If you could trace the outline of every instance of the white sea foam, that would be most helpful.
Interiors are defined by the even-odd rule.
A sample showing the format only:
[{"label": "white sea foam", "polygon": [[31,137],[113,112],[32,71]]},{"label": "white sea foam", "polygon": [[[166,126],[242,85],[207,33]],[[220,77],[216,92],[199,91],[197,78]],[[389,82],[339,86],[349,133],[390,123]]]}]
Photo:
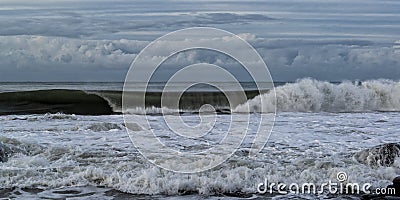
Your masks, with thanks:
[{"label": "white sea foam", "polygon": [[[397,136],[399,116],[397,112],[384,113],[279,113],[274,131],[264,150],[253,160],[245,155],[252,140],[247,140],[235,155],[217,168],[202,173],[190,174],[173,173],[154,166],[141,156],[131,142],[124,129],[112,131],[88,130],[88,126],[106,123],[121,125],[123,120],[121,115],[101,116],[79,116],[79,121],[67,118],[38,121],[3,120],[0,129],[1,140],[5,145],[25,149],[31,151],[12,154],[7,162],[0,163],[0,185],[5,188],[18,187],[37,187],[45,189],[48,194],[63,187],[78,187],[103,186],[134,194],[160,194],[177,195],[187,193],[211,195],[224,193],[247,194],[256,193],[256,184],[262,182],[266,176],[272,182],[296,183],[300,184],[311,181],[317,184],[336,179],[336,172],[345,171],[352,182],[372,183],[374,187],[385,187],[400,171],[398,158],[392,165],[372,167],[353,159],[353,155],[363,150],[388,142],[400,142]],[[192,147],[202,146],[201,140],[194,144],[172,138],[166,134],[166,129],[161,126],[153,127],[160,131],[160,138],[164,141]],[[149,116],[155,125],[162,123],[162,116]],[[190,123],[195,123],[196,116],[181,116]],[[230,115],[219,115],[221,119],[230,120]],[[55,126],[63,130],[46,131]],[[221,129],[224,123],[219,123],[216,128]],[[10,129],[18,125],[19,129]],[[71,129],[77,125],[78,129]],[[250,127],[250,131],[257,127]],[[34,131],[29,127],[35,127]],[[32,117],[37,115],[23,116]],[[8,119],[7,116],[0,117]]]},{"label": "white sea foam", "polygon": [[73,114],[55,113],[54,114],[50,113],[47,113],[43,115],[31,115],[27,116],[21,115],[11,115],[6,119],[13,120],[19,120],[36,121],[42,121],[61,120],[78,120],[78,118],[77,116]]},{"label": "white sea foam", "polygon": [[[153,106],[152,107],[140,108],[142,107],[131,108],[126,111],[126,113],[133,114],[162,114],[160,113],[169,114],[173,114],[181,112],[185,112],[183,110],[175,109],[171,109],[164,107],[165,108],[161,108]],[[189,112],[188,110],[187,112]]]},{"label": "white sea foam", "polygon": [[99,123],[93,124],[89,126],[88,127],[87,129],[97,132],[102,131],[119,130],[121,130],[123,128],[122,125],[113,123],[102,122],[104,123]]},{"label": "white sea foam", "polygon": [[345,82],[339,84],[335,84],[327,82],[310,79],[303,79],[293,83],[289,83],[285,85],[276,87],[276,101],[274,92],[262,94],[235,108],[233,112],[245,112],[248,105],[251,111],[258,112],[275,112],[275,105],[278,112],[353,112],[376,111],[400,111],[400,82],[385,80],[374,80],[357,83]]}]

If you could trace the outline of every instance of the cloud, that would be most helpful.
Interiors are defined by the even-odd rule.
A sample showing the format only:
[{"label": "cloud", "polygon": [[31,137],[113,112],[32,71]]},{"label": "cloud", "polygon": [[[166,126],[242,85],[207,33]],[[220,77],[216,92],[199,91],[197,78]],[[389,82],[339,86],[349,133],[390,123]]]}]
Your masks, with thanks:
[{"label": "cloud", "polygon": [[399,40],[395,42],[393,48],[398,49],[400,49],[400,40]]},{"label": "cloud", "polygon": [[[24,0],[4,1],[0,9],[0,27],[7,27],[0,30],[0,80],[49,80],[56,74],[64,80],[95,80],[107,80],[112,75],[112,80],[122,81],[132,59],[151,41],[170,31],[196,26],[210,26],[224,29],[235,33],[253,45],[262,56],[276,80],[292,80],[303,77],[311,77],[328,80],[384,78],[399,79],[400,75],[400,43],[398,35],[400,28],[399,4],[393,1],[382,2],[369,0],[358,0],[345,2],[340,0],[321,1],[309,0],[294,1],[288,0],[274,0],[242,2],[234,1],[195,1],[191,2],[179,1],[134,1],[120,0],[116,3],[102,0],[93,0],[78,3],[74,0],[51,1],[47,0],[33,2]],[[186,64],[209,61],[214,64],[236,66],[237,64],[230,59],[207,52],[185,52],[166,63],[172,68]],[[149,62],[158,60],[163,56],[161,48],[159,54],[149,58]],[[175,43],[171,45],[182,45]]]},{"label": "cloud", "polygon": [[[267,64],[275,80],[293,80],[303,77],[313,77],[328,80],[387,78],[398,79],[400,75],[400,51],[396,48],[392,48],[399,42],[383,47],[369,41],[357,40],[322,40],[318,41],[310,40],[280,40],[259,38],[251,34],[239,34],[253,45]],[[9,72],[2,75],[16,73],[12,76],[18,77],[22,74],[50,70],[63,72],[68,71],[76,73],[83,73],[86,69],[88,74],[93,70],[104,73],[97,78],[101,80],[112,70],[121,70],[119,81],[123,80],[126,71],[135,57],[149,42],[143,41],[122,39],[118,40],[96,40],[74,39],[62,37],[30,36],[0,36],[0,72]],[[164,73],[169,74],[175,70],[187,65],[204,62],[218,65],[237,70],[241,66],[236,61],[225,55],[211,51],[189,51],[180,53],[169,58],[165,64]],[[159,50],[146,59],[150,62],[158,62],[167,56],[165,52],[170,47],[176,47],[185,46],[190,40],[180,42],[163,41]],[[202,41],[205,45],[217,42],[215,38]],[[235,46],[229,38],[222,38],[220,40]],[[244,49],[236,48],[237,53],[245,54]],[[39,79],[44,77],[36,77]]]},{"label": "cloud", "polygon": [[[138,32],[145,32],[157,30],[161,30],[165,33],[171,31],[187,27],[204,26],[233,25],[258,22],[274,19],[263,14],[224,12],[191,12],[193,13],[180,12],[176,13],[164,12],[147,13],[133,14],[131,8],[135,6],[127,3],[126,8],[115,7],[105,2],[100,2],[99,5],[105,6],[100,8],[92,7],[74,7],[73,4],[62,5],[66,7],[60,7],[48,8],[39,4],[28,9],[24,8],[13,10],[3,10],[0,14],[0,27],[8,27],[5,29],[0,29],[0,35],[6,36],[19,35],[35,35],[76,38],[97,39],[112,39],[121,33]],[[135,39],[133,35],[126,34],[122,37],[129,39]]]},{"label": "cloud", "polygon": [[60,64],[62,65],[66,64],[84,67],[109,68],[117,68],[126,67],[126,64],[132,61],[135,56],[147,43],[143,41],[119,40],[109,41],[111,40],[82,40],[56,37],[34,36],[2,36],[0,39],[0,47],[1,45],[0,55],[1,61],[0,66],[5,67],[13,67],[22,68],[26,67],[31,68],[40,68],[44,66],[49,66],[56,67]]},{"label": "cloud", "polygon": [[3,81],[122,81],[129,65],[137,54],[149,42],[145,41],[125,40],[85,40],[56,37],[36,36],[0,36],[0,80]]},{"label": "cloud", "polygon": [[222,13],[205,13],[197,15],[195,15],[199,20],[202,24],[217,24],[238,23],[255,22],[260,21],[272,20],[276,19],[263,14],[244,14],[228,13],[224,13],[220,12]]},{"label": "cloud", "polygon": [[388,46],[376,45],[370,42],[361,41],[319,41],[321,42],[302,40],[295,40],[281,41],[268,40],[261,43],[263,44],[255,44],[258,50],[264,58],[274,78],[281,80],[294,80],[303,77],[312,77],[325,80],[366,79],[386,78],[391,79],[400,79],[400,52],[394,48],[389,44]]}]

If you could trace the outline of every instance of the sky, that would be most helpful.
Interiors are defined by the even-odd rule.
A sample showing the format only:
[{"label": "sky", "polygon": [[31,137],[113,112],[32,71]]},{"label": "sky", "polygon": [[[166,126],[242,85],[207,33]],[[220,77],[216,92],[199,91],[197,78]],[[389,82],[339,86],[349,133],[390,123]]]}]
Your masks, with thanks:
[{"label": "sky", "polygon": [[[400,80],[400,0],[281,0],[241,1],[227,0],[173,1],[143,0],[139,1],[123,0],[112,1],[98,0],[58,0],[40,0],[36,1],[18,0],[1,0],[0,5],[0,69],[0,82],[39,81],[45,82],[54,81],[98,81],[102,82],[113,81],[123,81],[132,61],[142,49],[152,41],[171,31],[192,27],[215,27],[237,34],[252,45],[258,52],[267,65],[274,81],[293,81],[306,77],[330,81],[381,79]],[[235,65],[234,61],[227,59],[216,59],[215,52],[189,51],[167,63],[164,70],[168,71],[169,67],[200,62],[215,64]]]}]

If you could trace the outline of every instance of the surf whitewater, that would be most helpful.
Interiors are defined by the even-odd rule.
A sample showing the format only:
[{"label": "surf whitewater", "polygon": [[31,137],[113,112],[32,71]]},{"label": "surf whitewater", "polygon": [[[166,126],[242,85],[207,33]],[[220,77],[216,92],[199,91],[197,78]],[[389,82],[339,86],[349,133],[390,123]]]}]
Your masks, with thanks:
[{"label": "surf whitewater", "polygon": [[[52,85],[37,85],[15,90],[7,88],[0,95],[1,112],[0,120],[0,198],[16,198],[25,199],[40,198],[59,199],[72,198],[151,198],[158,194],[160,198],[169,197],[180,199],[202,199],[206,196],[219,197],[269,198],[265,196],[257,196],[257,184],[262,183],[267,176],[270,182],[290,184],[295,183],[299,185],[310,182],[320,185],[328,180],[336,180],[337,172],[347,172],[350,182],[371,183],[373,188],[386,187],[400,174],[398,123],[400,119],[399,112],[375,112],[399,110],[399,82],[382,80],[365,81],[360,83],[349,82],[335,83],[324,82],[310,79],[303,79],[293,83],[286,83],[276,87],[276,103],[274,93],[268,92],[261,94],[253,93],[246,102],[229,112],[241,112],[244,106],[248,106],[256,113],[235,115],[244,121],[258,118],[258,112],[268,112],[274,109],[274,102],[278,111],[270,138],[264,148],[255,159],[249,159],[248,153],[253,144],[253,136],[259,129],[256,121],[252,120],[250,124],[240,123],[233,127],[233,133],[238,133],[249,125],[249,137],[245,137],[242,144],[229,159],[218,167],[204,173],[184,174],[170,172],[153,165],[141,155],[132,143],[126,129],[128,125],[133,134],[142,130],[136,122],[126,124],[122,115],[116,113],[121,111],[121,91],[105,84],[80,86]],[[145,113],[156,113],[151,116],[137,115],[138,120],[148,120],[161,140],[175,148],[191,151],[203,151],[205,147],[218,143],[227,134],[217,134],[227,129],[233,115],[223,114],[217,116],[218,121],[213,128],[216,134],[190,140],[183,140],[172,134],[165,121],[165,117],[158,114],[161,110],[158,104],[160,91],[150,91],[148,97]],[[183,108],[193,112],[194,103],[208,102],[223,106],[223,97],[212,91],[197,91],[188,94],[182,101]],[[191,112],[180,116],[184,122],[190,125],[199,124],[201,118]],[[333,198],[326,194],[319,196],[285,196],[277,198]],[[174,127],[179,127],[180,120],[172,121]],[[156,154],[164,155],[161,150]],[[204,95],[202,99],[197,95]],[[143,110],[138,109],[140,115]]]},{"label": "surf whitewater", "polygon": [[[44,90],[0,93],[0,115],[15,114],[34,114],[57,113],[88,115],[106,115],[122,113],[122,91],[88,91],[59,89],[53,89],[49,90]],[[185,92],[182,96],[179,110],[170,110],[170,112],[196,112],[203,104],[210,104],[216,107],[216,111],[220,113],[227,111],[229,113],[229,102],[222,92],[214,91],[201,92],[198,91],[194,92]],[[133,108],[128,111],[135,114],[152,113],[154,114],[161,113],[161,98],[162,92],[146,92],[146,109],[137,108]],[[260,93],[257,91],[247,91],[246,93],[248,98],[253,98]],[[141,92],[127,92],[126,95],[132,95],[136,98],[141,98]]]},{"label": "surf whitewater", "polygon": [[[180,103],[180,110],[170,112],[197,112],[200,107],[205,104],[209,104],[215,107],[218,113],[245,112],[249,107],[251,112],[274,112],[275,110],[279,112],[358,112],[381,111],[400,111],[400,82],[385,80],[375,80],[360,82],[349,82],[333,83],[308,79],[301,79],[294,83],[288,83],[278,86],[273,90],[267,91],[249,90],[245,90],[248,101],[242,103],[231,110],[229,103],[223,92],[217,91],[188,91],[183,94]],[[56,113],[87,115],[102,115],[117,114],[122,112],[122,91],[63,89],[47,89],[45,90],[6,92],[0,93],[0,115],[17,114],[33,114]],[[137,114],[149,113],[156,114],[162,112],[161,105],[161,91],[146,92],[146,108],[133,108],[128,111]],[[129,95],[140,95],[133,92],[128,92]]]}]

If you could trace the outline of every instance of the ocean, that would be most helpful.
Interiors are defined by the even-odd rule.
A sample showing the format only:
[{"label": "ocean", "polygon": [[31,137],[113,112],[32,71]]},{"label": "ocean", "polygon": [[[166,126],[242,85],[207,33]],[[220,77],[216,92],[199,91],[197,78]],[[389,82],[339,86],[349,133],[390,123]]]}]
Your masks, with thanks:
[{"label": "ocean", "polygon": [[[260,194],[258,185],[266,182],[293,184],[313,183],[319,186],[331,180],[336,182],[338,173],[346,173],[346,182],[371,184],[371,189],[387,187],[400,172],[400,125],[400,82],[385,80],[374,80],[359,82],[342,82],[332,83],[308,79],[303,79],[292,83],[276,83],[276,105],[260,107],[260,101],[269,102],[273,96],[270,91],[256,92],[252,83],[243,83],[248,101],[231,110],[222,95],[217,91],[200,86],[191,90],[182,102],[183,107],[178,110],[171,110],[168,114],[174,116],[179,115],[187,124],[198,124],[200,119],[198,109],[202,103],[215,105],[218,120],[212,128],[224,131],[231,117],[248,117],[241,112],[244,106],[251,107],[250,119],[266,113],[276,112],[274,127],[264,148],[253,159],[247,156],[253,140],[245,138],[239,148],[225,162],[212,169],[197,173],[176,173],[159,167],[146,160],[133,144],[126,130],[121,103],[122,83],[0,83],[0,198],[10,198],[33,199],[37,198],[58,199],[225,199],[306,199],[325,198],[340,199],[346,197],[357,199],[363,195],[345,194],[331,195],[327,190],[319,194],[279,194],[276,190],[271,194]],[[139,118],[147,118],[163,139],[176,148],[183,146],[198,150],[219,140],[212,137],[191,142],[179,141],[168,133],[161,110],[157,105],[157,99],[162,87],[160,83],[149,84],[149,100],[145,110],[136,110],[129,113]],[[249,130],[250,135],[258,129],[250,121]]]}]

